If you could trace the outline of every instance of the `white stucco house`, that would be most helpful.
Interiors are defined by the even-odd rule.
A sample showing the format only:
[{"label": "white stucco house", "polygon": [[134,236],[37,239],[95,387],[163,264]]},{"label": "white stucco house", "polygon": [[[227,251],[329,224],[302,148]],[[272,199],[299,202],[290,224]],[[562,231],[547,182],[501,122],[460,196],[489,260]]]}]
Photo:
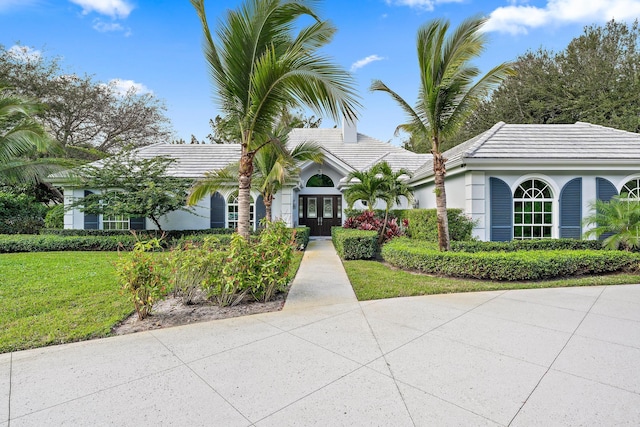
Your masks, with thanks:
[{"label": "white stucco house", "polygon": [[[514,125],[500,122],[487,131],[446,152],[447,164],[446,188],[448,207],[461,209],[475,221],[474,235],[481,240],[500,241],[533,238],[580,238],[583,232],[582,220],[590,211],[590,204],[596,199],[607,200],[622,191],[640,199],[640,135],[585,123],[553,125]],[[308,225],[312,235],[328,235],[332,226],[342,224],[346,206],[343,193],[348,184],[345,179],[349,172],[366,170],[379,161],[386,160],[393,169],[405,168],[414,173],[408,183],[414,188],[416,199],[413,205],[399,208],[435,208],[431,154],[416,154],[357,132],[356,126],[347,122],[337,129],[296,129],[291,132],[289,142],[292,147],[304,141],[314,141],[322,147],[325,157],[323,164],[308,163],[301,165],[300,177],[277,193],[273,206],[273,217],[283,219],[289,226]],[[240,147],[232,144],[190,145],[157,144],[139,149],[140,157],[168,156],[177,159],[170,171],[172,175],[189,179],[198,179],[207,171],[221,168],[239,159]],[[202,200],[192,214],[180,211],[162,217],[163,229],[235,228],[237,224],[237,202],[233,188]],[[65,213],[64,227],[77,229],[152,228],[151,222],[143,219],[103,218],[84,214],[76,209]],[[54,177],[55,183],[63,187],[66,205],[93,189],[75,188],[63,179]],[[254,226],[265,213],[259,194],[253,192],[252,219]]]}]

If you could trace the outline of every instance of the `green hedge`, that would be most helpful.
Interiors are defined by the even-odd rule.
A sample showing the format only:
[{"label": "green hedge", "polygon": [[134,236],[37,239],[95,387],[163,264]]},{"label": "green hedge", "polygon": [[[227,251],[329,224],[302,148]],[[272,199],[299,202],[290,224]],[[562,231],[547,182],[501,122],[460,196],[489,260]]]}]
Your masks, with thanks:
[{"label": "green hedge", "polygon": [[301,250],[305,249],[308,245],[310,237],[310,228],[306,226],[300,226],[295,228],[296,233],[295,236],[295,244],[297,249]]},{"label": "green hedge", "polygon": [[377,252],[377,241],[378,235],[377,231],[370,231],[351,229],[347,229],[340,227],[332,227],[332,240],[335,248],[338,254],[342,259],[347,260],[369,259],[374,258]]},{"label": "green hedge", "polygon": [[637,266],[640,261],[640,254],[619,251],[567,250],[537,250],[514,252],[440,252],[430,243],[422,243],[399,237],[382,247],[382,256],[384,260],[399,268],[418,271],[429,274],[487,280],[511,281],[551,279],[549,278],[591,274],[598,274],[617,271]]},{"label": "green hedge", "polygon": [[131,250],[137,239],[133,235],[123,236],[70,236],[38,235],[0,235],[0,253],[31,252],[64,251],[104,251]]},{"label": "green hedge", "polygon": [[[409,236],[414,239],[425,240],[436,242],[438,241],[437,222],[437,216],[436,209],[409,209],[402,211],[403,218],[408,219],[409,223],[408,232]],[[474,224],[472,220],[466,217],[461,209],[448,209],[447,211],[450,239],[452,241],[464,241],[472,239],[472,232]]]},{"label": "green hedge", "polygon": [[508,242],[493,242],[471,241],[465,241],[451,242],[451,250],[457,252],[467,252],[472,253],[476,252],[497,251],[511,252],[518,251],[543,250],[603,250],[602,241],[592,240],[560,239],[538,239],[536,240],[515,240]]},{"label": "green hedge", "polygon": [[[46,228],[40,230],[40,234],[45,235],[70,236],[114,236],[131,235],[131,230],[94,230],[72,229],[54,229]],[[168,230],[164,232],[166,239],[179,239],[185,236],[200,235],[215,235],[220,234],[229,235],[235,233],[234,229],[213,228],[213,229],[179,230]],[[163,234],[156,230],[140,230],[135,232],[140,236],[159,237]]]}]

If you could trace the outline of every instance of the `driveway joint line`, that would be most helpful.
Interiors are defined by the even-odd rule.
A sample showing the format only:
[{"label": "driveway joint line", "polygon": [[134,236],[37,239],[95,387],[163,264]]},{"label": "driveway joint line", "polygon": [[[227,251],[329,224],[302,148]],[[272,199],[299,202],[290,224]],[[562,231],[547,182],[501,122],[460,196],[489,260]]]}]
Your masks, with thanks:
[{"label": "driveway joint line", "polygon": [[13,365],[12,367],[13,361],[13,352],[10,352],[9,361],[9,384],[8,403],[7,401],[8,406],[7,427],[10,427],[11,423],[11,403],[12,383]]}]

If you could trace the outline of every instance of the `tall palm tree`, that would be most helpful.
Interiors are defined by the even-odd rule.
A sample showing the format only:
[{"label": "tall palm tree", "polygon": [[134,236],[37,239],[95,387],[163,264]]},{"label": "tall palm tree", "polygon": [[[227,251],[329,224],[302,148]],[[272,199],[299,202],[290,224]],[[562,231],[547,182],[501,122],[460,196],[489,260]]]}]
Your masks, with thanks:
[{"label": "tall palm tree", "polygon": [[[252,187],[261,194],[266,211],[266,217],[268,221],[272,221],[272,204],[275,196],[285,183],[299,172],[299,164],[308,161],[320,163],[324,157],[320,148],[317,144],[310,142],[303,142],[290,151],[286,150],[282,151],[275,148],[271,145],[267,145],[254,155],[254,175],[252,179]],[[239,162],[234,162],[223,169],[206,173],[204,178],[195,183],[188,198],[188,205],[195,204],[207,195],[212,194],[222,187],[230,187],[232,182],[238,178]],[[285,137],[280,137],[286,141]]]},{"label": "tall palm tree", "polygon": [[438,19],[428,22],[419,29],[417,39],[417,49],[420,72],[420,84],[417,102],[413,108],[401,97],[379,80],[375,80],[369,89],[386,92],[402,107],[410,121],[398,127],[409,132],[415,136],[429,138],[431,142],[438,223],[438,238],[440,250],[450,250],[448,224],[446,211],[445,170],[446,159],[442,155],[441,147],[445,139],[451,137],[457,133],[468,116],[482,98],[512,72],[511,64],[507,63],[500,64],[481,77],[479,69],[469,62],[483,53],[486,43],[486,35],[479,30],[487,20],[483,18],[471,18],[462,22],[459,27],[449,34],[450,22]]},{"label": "tall palm tree", "polygon": [[[278,150],[283,150],[284,144],[268,134],[283,105],[305,106],[319,114],[327,114],[337,121],[343,113],[350,120],[355,120],[357,103],[351,75],[317,51],[331,41],[336,29],[327,21],[321,21],[314,9],[312,0],[245,0],[237,10],[231,10],[218,24],[215,42],[208,25],[203,0],[190,0],[199,16],[204,34],[204,52],[214,87],[214,97],[224,116],[237,123],[240,131],[241,154],[238,173],[239,195],[238,217],[239,235],[249,237],[249,214],[251,181],[254,170],[254,157],[264,147],[271,144]],[[314,22],[297,30],[299,18],[310,17]]]},{"label": "tall palm tree", "polygon": [[379,237],[379,243],[382,243],[388,222],[389,211],[394,204],[400,204],[403,196],[410,204],[413,200],[413,190],[407,184],[407,179],[411,177],[411,172],[403,168],[394,172],[385,160],[375,165],[373,169],[384,179],[383,194],[381,198],[385,203],[385,214],[382,231]]},{"label": "tall palm tree", "polygon": [[45,154],[55,152],[59,147],[48,135],[42,126],[34,120],[34,116],[42,109],[41,105],[16,95],[12,95],[7,87],[0,86],[0,178],[5,181],[22,183],[29,182],[41,182],[48,174],[60,169],[60,160],[41,156]]}]

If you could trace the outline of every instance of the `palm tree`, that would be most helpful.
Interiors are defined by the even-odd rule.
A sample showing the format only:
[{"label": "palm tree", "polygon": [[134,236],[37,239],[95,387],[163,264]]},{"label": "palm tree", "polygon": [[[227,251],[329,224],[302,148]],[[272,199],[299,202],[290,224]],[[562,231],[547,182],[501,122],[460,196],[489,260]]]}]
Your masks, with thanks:
[{"label": "palm tree", "polygon": [[41,157],[45,154],[53,152],[59,147],[48,135],[42,126],[35,121],[34,117],[41,109],[40,105],[27,99],[10,94],[8,88],[0,86],[0,178],[6,182],[33,183],[41,182],[49,174],[60,169],[61,160],[57,159]]},{"label": "palm tree", "polygon": [[354,203],[359,200],[364,201],[369,211],[373,211],[377,200],[385,198],[385,179],[373,167],[366,171],[354,171],[348,174],[346,180],[349,185],[344,192],[344,196],[349,208],[352,209]]},{"label": "palm tree", "polygon": [[640,202],[636,199],[629,199],[627,194],[623,194],[615,196],[609,201],[596,200],[591,206],[593,213],[585,218],[583,222],[586,225],[595,225],[595,227],[585,232],[585,237],[595,236],[599,238],[604,235],[603,246],[609,249],[617,249],[621,246],[627,250],[640,247]]},{"label": "palm tree", "polygon": [[438,19],[428,22],[419,29],[417,40],[418,59],[420,70],[420,84],[417,103],[413,109],[405,100],[379,80],[375,80],[369,89],[386,92],[398,103],[408,116],[409,122],[397,128],[409,131],[413,136],[431,139],[438,225],[439,250],[450,250],[446,207],[445,176],[446,172],[445,165],[447,159],[442,156],[441,148],[444,141],[457,133],[468,116],[489,91],[513,72],[510,63],[500,64],[481,77],[479,69],[471,64],[471,60],[479,56],[485,48],[486,35],[479,30],[487,20],[483,18],[471,18],[462,22],[456,30],[448,35],[450,22]]},{"label": "palm tree", "polygon": [[[272,221],[272,203],[275,196],[285,183],[299,172],[299,164],[306,161],[322,162],[324,156],[320,148],[317,144],[309,142],[303,142],[290,151],[286,150],[282,151],[275,149],[273,145],[267,145],[254,155],[254,174],[251,186],[261,194],[266,210],[266,217],[268,221]],[[212,194],[222,187],[230,187],[232,182],[238,177],[239,162],[234,162],[223,169],[216,171],[208,172],[203,179],[195,183],[188,198],[188,205],[194,205],[208,194]],[[281,137],[285,142],[287,137]]]},{"label": "palm tree", "polygon": [[413,190],[407,184],[407,179],[411,177],[411,172],[403,168],[394,172],[385,160],[375,165],[373,169],[384,179],[383,192],[381,198],[385,203],[385,215],[382,230],[379,237],[379,243],[382,243],[388,222],[389,211],[393,205],[401,203],[401,197],[405,197],[408,203],[413,202]]},{"label": "palm tree", "polygon": [[[351,75],[317,51],[331,40],[336,30],[329,22],[320,20],[311,0],[245,0],[238,10],[228,11],[226,17],[220,21],[216,32],[218,40],[214,41],[208,25],[204,8],[204,0],[190,0],[199,16],[204,34],[204,52],[214,87],[214,97],[224,116],[236,123],[240,132],[241,155],[239,164],[238,179],[239,188],[238,233],[247,239],[249,235],[249,214],[251,182],[254,170],[254,158],[261,149],[270,144],[278,150],[283,150],[283,144],[269,134],[275,118],[284,106],[305,106],[319,114],[327,114],[337,121],[343,113],[350,120],[355,120],[357,103]],[[314,22],[296,31],[298,18],[311,17]]]}]

